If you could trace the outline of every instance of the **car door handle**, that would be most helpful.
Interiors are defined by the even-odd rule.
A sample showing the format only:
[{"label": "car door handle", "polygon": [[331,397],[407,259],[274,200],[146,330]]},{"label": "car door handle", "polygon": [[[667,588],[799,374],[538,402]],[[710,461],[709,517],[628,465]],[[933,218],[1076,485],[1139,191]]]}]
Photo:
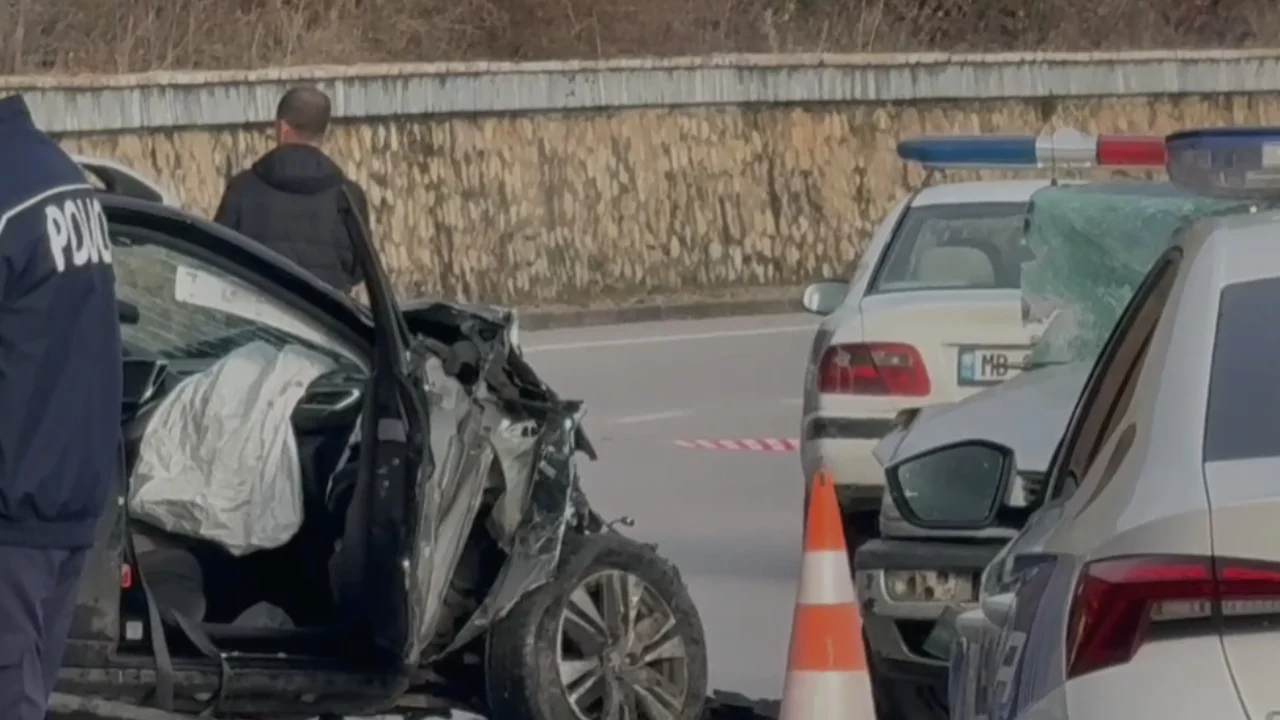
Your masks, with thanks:
[{"label": "car door handle", "polygon": [[1004,593],[983,597],[980,603],[981,613],[990,624],[1000,627],[1004,625],[1014,605],[1015,597],[1014,593]]},{"label": "car door handle", "polygon": [[957,633],[968,642],[979,643],[988,624],[983,611],[979,608],[974,608],[958,614],[954,620]]}]

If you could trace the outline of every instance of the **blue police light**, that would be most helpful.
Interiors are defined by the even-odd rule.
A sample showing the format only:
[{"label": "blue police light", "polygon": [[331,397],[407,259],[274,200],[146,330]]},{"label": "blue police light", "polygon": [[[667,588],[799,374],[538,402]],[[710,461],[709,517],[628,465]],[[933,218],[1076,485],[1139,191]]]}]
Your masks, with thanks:
[{"label": "blue police light", "polygon": [[1050,135],[1032,136],[998,135],[938,136],[905,139],[896,146],[899,157],[931,169],[1061,169],[1103,167],[1163,167],[1165,163],[1164,138],[1149,136],[1095,136],[1064,128]]},{"label": "blue police light", "polygon": [[1038,167],[1035,136],[959,136],[955,137],[938,137],[914,138],[901,141],[897,147],[897,153],[902,160],[913,161],[930,168],[975,168],[990,167],[1031,168]]},{"label": "blue police light", "polygon": [[1167,139],[1168,173],[1172,183],[1189,191],[1204,195],[1239,198],[1280,198],[1280,127],[1226,128],[1192,130],[1171,134]]}]

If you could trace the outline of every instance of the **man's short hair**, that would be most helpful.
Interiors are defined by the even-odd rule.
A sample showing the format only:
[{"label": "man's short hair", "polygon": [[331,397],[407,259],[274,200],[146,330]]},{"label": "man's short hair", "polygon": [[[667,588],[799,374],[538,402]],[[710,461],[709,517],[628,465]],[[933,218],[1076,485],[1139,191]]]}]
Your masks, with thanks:
[{"label": "man's short hair", "polygon": [[331,115],[331,102],[329,97],[317,88],[309,86],[291,88],[282,97],[277,108],[276,119],[284,122],[305,138],[313,140],[321,138],[327,130]]}]

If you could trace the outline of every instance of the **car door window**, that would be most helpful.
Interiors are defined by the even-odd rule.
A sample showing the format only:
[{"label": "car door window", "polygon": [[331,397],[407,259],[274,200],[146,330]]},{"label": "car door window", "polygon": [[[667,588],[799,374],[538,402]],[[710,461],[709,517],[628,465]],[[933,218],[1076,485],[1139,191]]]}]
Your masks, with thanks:
[{"label": "car door window", "polygon": [[276,346],[300,345],[331,358],[340,369],[353,373],[364,370],[361,355],[311,317],[239,277],[183,250],[180,245],[146,232],[113,229],[113,258],[118,299],[137,308],[137,321],[122,324],[121,333],[125,356],[162,358],[173,363],[176,369],[198,369],[253,341],[264,341]]},{"label": "car door window", "polygon": [[1280,278],[1262,278],[1227,285],[1221,292],[1208,390],[1203,448],[1204,462],[1280,457],[1280,418],[1274,410],[1280,403],[1280,333],[1268,319],[1280,304]]},{"label": "car door window", "polygon": [[1052,498],[1065,498],[1074,492],[1084,472],[1096,458],[1099,451],[1115,431],[1117,423],[1124,415],[1133,394],[1134,382],[1176,278],[1181,256],[1181,248],[1173,247],[1158,259],[1126,307],[1098,359],[1087,383],[1054,463]]}]

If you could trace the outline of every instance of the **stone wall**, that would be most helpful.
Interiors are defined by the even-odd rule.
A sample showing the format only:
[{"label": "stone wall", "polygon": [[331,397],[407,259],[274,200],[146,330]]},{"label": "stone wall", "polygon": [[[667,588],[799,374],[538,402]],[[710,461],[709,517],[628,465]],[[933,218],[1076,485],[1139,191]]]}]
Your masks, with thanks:
[{"label": "stone wall", "polygon": [[[722,288],[787,284],[843,273],[890,204],[923,181],[923,172],[903,165],[893,152],[897,138],[918,133],[1029,132],[1067,126],[1094,132],[1165,132],[1188,126],[1280,123],[1280,94],[1260,90],[1247,93],[964,99],[946,97],[882,101],[853,98],[798,104],[751,102],[579,108],[567,111],[492,112],[344,118],[332,132],[330,151],[368,190],[378,240],[398,288],[406,294],[435,294],[526,305],[553,303],[582,304],[654,294],[694,294]],[[117,158],[167,184],[194,210],[211,215],[228,174],[246,166],[270,146],[266,125],[252,123],[226,124],[207,128],[165,127],[65,132],[62,141],[76,153]]]}]

